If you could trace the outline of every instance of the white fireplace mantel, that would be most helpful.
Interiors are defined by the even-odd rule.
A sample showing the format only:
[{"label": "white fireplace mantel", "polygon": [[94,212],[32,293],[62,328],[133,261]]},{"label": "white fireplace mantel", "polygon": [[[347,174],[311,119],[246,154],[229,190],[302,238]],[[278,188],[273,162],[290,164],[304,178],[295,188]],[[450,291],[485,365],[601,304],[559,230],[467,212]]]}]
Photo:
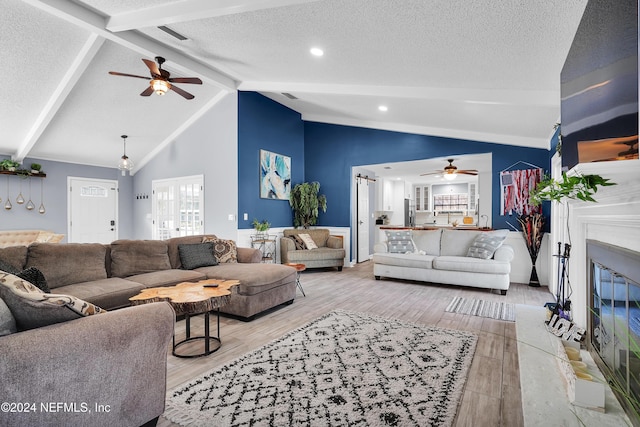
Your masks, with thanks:
[{"label": "white fireplace mantel", "polygon": [[[570,283],[573,291],[572,298],[574,322],[583,327],[587,326],[588,296],[587,275],[588,271],[586,245],[586,239],[594,240],[640,252],[640,160],[621,161],[581,164],[572,169],[567,175],[583,174],[596,174],[609,179],[618,185],[606,187],[600,187],[595,195],[596,203],[570,200],[568,204],[570,236],[572,245],[569,266]],[[566,208],[557,220],[566,221]],[[551,242],[559,241],[559,236],[552,236]]]}]

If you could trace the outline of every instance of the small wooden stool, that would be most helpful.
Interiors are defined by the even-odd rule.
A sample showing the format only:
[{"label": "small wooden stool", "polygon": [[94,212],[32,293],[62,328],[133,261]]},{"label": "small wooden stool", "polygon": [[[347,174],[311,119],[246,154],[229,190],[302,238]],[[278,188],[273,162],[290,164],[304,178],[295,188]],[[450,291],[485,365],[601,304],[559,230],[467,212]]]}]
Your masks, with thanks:
[{"label": "small wooden stool", "polygon": [[306,269],[306,265],[305,264],[297,263],[286,263],[285,265],[292,267],[296,269],[296,284],[297,286],[305,297],[306,297],[306,295],[301,284],[300,279],[300,272],[304,271]]}]

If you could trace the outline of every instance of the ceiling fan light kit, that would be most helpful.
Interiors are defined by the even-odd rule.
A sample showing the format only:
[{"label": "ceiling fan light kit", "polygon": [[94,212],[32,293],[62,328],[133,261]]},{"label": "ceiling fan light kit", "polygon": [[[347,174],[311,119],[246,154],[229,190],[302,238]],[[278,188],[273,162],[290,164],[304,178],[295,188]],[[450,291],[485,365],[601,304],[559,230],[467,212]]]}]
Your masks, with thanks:
[{"label": "ceiling fan light kit", "polygon": [[171,87],[170,83],[164,80],[158,79],[153,79],[150,83],[151,87],[152,87],[156,94],[161,96],[165,94]]},{"label": "ceiling fan light kit", "polygon": [[159,56],[155,58],[156,62],[143,58],[142,60],[149,69],[151,77],[142,76],[112,71],[109,71],[109,74],[119,76],[139,78],[150,80],[150,86],[141,93],[140,96],[149,96],[154,92],[158,95],[164,95],[167,91],[171,90],[188,100],[193,99],[194,96],[171,83],[192,84],[202,84],[201,78],[193,77],[183,77],[171,78],[170,73],[166,70],[162,69],[162,65],[166,60]]},{"label": "ceiling fan light kit", "polygon": [[476,176],[478,175],[478,171],[469,169],[470,170],[460,170],[452,164],[455,159],[446,159],[449,163],[443,170],[427,173],[422,174],[419,176],[436,175],[442,174],[443,179],[448,181],[452,181],[456,179],[457,175],[460,174]]}]

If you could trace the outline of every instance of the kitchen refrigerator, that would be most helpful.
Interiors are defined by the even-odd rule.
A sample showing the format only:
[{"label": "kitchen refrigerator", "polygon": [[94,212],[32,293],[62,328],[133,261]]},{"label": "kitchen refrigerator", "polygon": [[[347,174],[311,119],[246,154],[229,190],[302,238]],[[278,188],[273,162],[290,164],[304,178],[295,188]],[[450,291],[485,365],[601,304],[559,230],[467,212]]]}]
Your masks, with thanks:
[{"label": "kitchen refrigerator", "polygon": [[404,226],[409,227],[411,227],[415,225],[415,214],[414,207],[412,204],[410,199],[404,199]]}]

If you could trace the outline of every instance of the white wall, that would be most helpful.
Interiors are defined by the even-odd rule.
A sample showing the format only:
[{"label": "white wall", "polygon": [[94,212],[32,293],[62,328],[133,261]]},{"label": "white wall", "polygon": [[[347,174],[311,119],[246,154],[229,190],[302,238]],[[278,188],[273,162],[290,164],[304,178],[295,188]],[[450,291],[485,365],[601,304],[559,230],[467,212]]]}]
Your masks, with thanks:
[{"label": "white wall", "polygon": [[[530,257],[522,232],[510,231],[504,243],[509,245],[514,249],[515,255],[511,263],[510,282],[515,283],[529,283],[532,269],[532,265]],[[541,286],[549,287],[550,281],[550,270],[547,254],[549,250],[549,234],[544,233],[542,242],[536,263],[536,270],[538,277]]]},{"label": "white wall", "polygon": [[[224,238],[237,239],[238,181],[238,105],[237,92],[225,96],[189,128],[134,175],[134,185],[133,194],[144,193],[149,194],[149,199],[134,201],[134,239],[152,239],[152,212],[151,182],[155,179],[162,179],[203,174],[205,191],[205,233],[210,233]],[[230,214],[235,219],[229,220]]]}]

